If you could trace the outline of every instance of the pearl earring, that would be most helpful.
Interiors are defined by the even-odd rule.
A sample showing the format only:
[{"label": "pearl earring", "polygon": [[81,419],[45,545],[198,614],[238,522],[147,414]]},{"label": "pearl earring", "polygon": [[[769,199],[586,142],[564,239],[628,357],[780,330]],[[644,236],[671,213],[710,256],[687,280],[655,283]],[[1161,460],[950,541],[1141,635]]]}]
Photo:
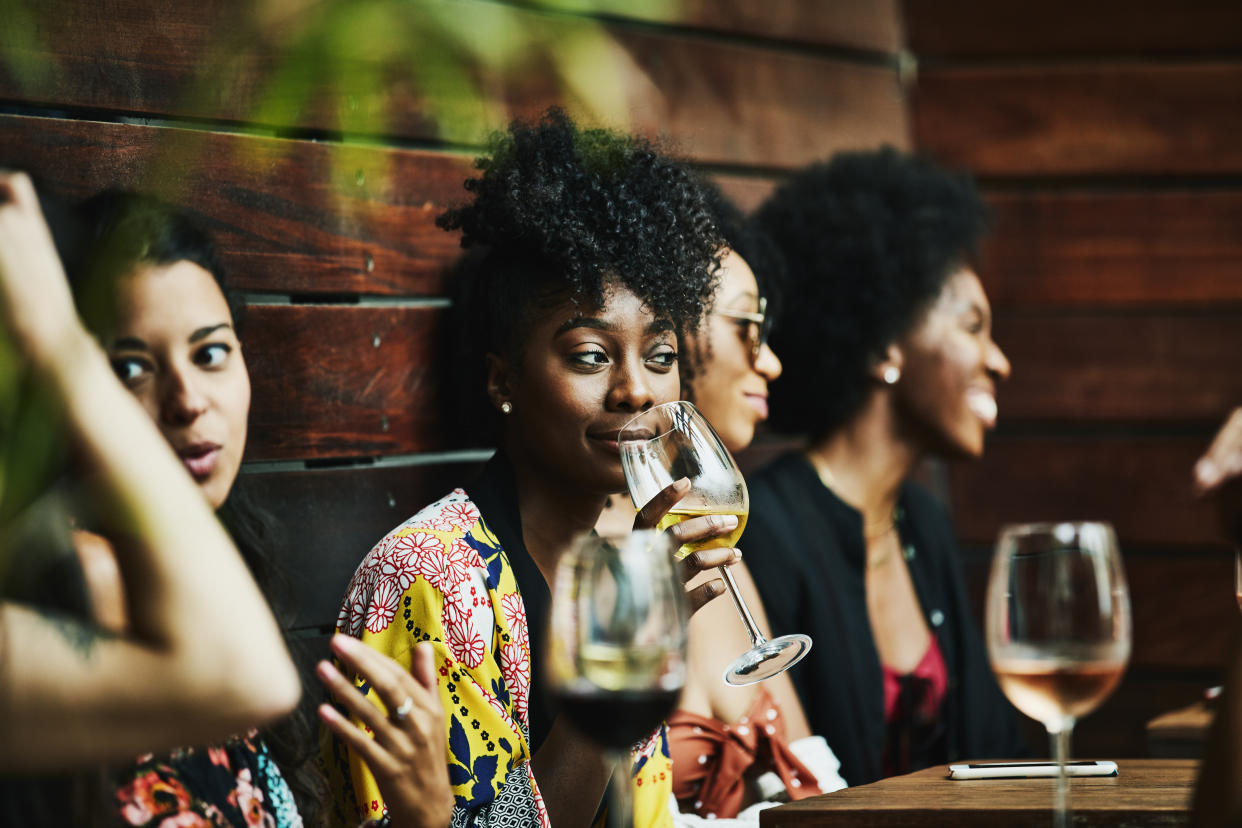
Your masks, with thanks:
[{"label": "pearl earring", "polygon": [[890,365],[883,370],[883,381],[889,385],[893,385],[900,379],[901,373],[900,369],[898,367]]},{"label": "pearl earring", "polygon": [[505,401],[500,404],[500,409],[502,413],[507,414],[511,413],[513,406],[510,401]]}]

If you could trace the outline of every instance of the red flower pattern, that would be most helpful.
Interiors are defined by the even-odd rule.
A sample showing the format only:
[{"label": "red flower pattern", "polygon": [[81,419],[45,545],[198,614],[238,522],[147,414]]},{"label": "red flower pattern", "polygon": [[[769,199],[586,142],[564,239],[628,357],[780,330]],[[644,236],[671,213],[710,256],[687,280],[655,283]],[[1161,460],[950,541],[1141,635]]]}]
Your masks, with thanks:
[{"label": "red flower pattern", "polygon": [[236,787],[229,797],[229,801],[236,806],[242,814],[248,828],[275,828],[275,823],[273,817],[265,811],[262,805],[263,799],[263,792],[252,783],[249,769],[242,769],[236,776]]},{"label": "red flower pattern", "polygon": [[529,650],[530,640],[526,614],[523,601],[519,592],[501,596],[501,608],[510,632],[511,642]]},{"label": "red flower pattern", "polygon": [[513,703],[514,709],[523,725],[529,727],[529,711],[528,704],[530,685],[530,677],[528,651],[526,647],[511,643],[501,648],[500,659],[502,672]]},{"label": "red flower pattern", "polygon": [[176,778],[167,778],[154,769],[137,777],[117,791],[118,800],[122,803],[121,817],[131,825],[142,825],[162,814],[174,814],[188,807],[190,800],[189,794]]},{"label": "red flower pattern", "polygon": [[367,612],[365,625],[367,630],[374,634],[380,633],[387,628],[392,621],[399,606],[403,592],[394,581],[386,579],[380,579],[371,593],[371,597]]}]

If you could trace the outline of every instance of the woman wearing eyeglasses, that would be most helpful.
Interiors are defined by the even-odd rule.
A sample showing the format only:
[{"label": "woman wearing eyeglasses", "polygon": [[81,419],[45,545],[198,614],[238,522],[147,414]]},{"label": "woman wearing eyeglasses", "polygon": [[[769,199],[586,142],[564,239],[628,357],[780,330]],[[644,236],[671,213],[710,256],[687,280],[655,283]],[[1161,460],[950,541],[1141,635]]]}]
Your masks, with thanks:
[{"label": "woman wearing eyeglasses", "polygon": [[[734,655],[752,644],[732,602],[716,601],[699,610],[690,620],[687,682],[677,710],[668,720],[674,791],[681,811],[707,818],[732,818],[754,803],[775,799],[798,799],[845,786],[836,772],[837,761],[822,738],[813,738],[788,673],[755,685],[736,687],[725,684],[721,678]],[[714,224],[729,248],[723,254],[712,307],[695,333],[685,337],[682,349],[682,392],[706,417],[731,453],[736,454],[751,445],[757,427],[768,415],[768,384],[781,375],[781,362],[767,343],[774,306],[773,276],[779,269],[779,255],[770,241],[747,225],[739,211],[713,188],[705,185]],[[633,509],[627,498],[615,498],[597,526],[601,534],[626,533],[633,521]],[[767,627],[764,609],[743,561],[730,569],[761,629]],[[691,583],[709,580],[708,573]]]}]

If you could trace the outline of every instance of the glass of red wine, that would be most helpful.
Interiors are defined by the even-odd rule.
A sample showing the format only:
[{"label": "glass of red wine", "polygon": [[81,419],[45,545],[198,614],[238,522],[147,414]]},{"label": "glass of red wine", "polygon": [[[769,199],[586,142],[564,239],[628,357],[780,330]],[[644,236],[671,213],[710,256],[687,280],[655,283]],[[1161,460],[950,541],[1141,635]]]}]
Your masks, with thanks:
[{"label": "glass of red wine", "polygon": [[683,588],[675,570],[673,542],[662,531],[637,531],[624,538],[606,539],[593,534],[584,537],[559,561],[553,585],[548,653],[548,679],[560,713],[578,733],[601,748],[614,766],[609,824],[632,825],[629,795],[633,746],[653,733],[674,708],[685,682],[687,610]]},{"label": "glass of red wine", "polygon": [[1070,797],[1066,767],[1071,733],[1077,719],[1095,709],[1119,683],[1131,652],[1131,615],[1128,591],[1115,534],[1110,524],[1097,522],[1014,524],[1002,529],[993,559],[986,605],[986,636],[992,667],[1006,696],[1020,711],[1044,724],[1050,736],[1053,754],[1059,768],[1054,803],[1054,826],[1065,828],[1070,822]]}]

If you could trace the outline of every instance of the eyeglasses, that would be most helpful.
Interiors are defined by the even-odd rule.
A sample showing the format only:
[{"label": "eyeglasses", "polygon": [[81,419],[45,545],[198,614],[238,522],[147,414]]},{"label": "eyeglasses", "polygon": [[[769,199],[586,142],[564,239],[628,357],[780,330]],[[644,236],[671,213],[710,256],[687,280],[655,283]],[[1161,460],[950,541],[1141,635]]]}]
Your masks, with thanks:
[{"label": "eyeglasses", "polygon": [[757,361],[762,348],[768,341],[772,326],[773,320],[767,313],[767,297],[761,297],[758,302],[758,312],[751,312],[728,309],[714,311],[717,315],[736,320],[745,324],[745,337],[751,352],[751,361]]}]

